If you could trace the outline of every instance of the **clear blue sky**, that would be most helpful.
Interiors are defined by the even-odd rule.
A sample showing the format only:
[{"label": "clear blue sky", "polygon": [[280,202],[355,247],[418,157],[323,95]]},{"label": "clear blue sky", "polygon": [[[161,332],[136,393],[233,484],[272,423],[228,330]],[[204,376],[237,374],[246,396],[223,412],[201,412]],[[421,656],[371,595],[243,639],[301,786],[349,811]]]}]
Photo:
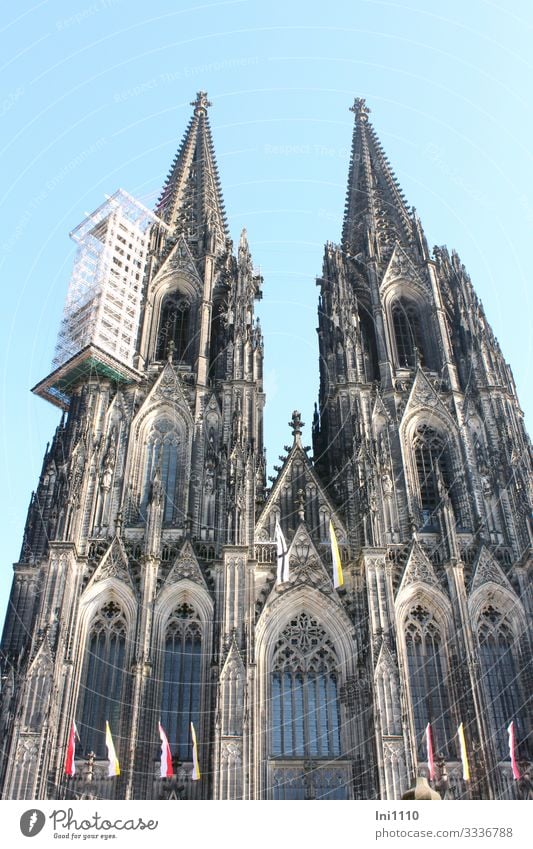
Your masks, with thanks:
[{"label": "clear blue sky", "polygon": [[302,410],[308,443],[318,375],[315,277],[320,273],[324,241],[340,238],[353,118],[348,108],[355,95],[367,97],[373,122],[410,203],[418,208],[430,245],[444,243],[459,250],[513,371],[527,420],[532,424],[532,301],[529,264],[533,214],[531,134],[533,14],[527,0],[450,0],[444,5],[428,0],[357,0],[323,3],[251,0],[195,3],[190,0],[80,0],[11,4],[0,27],[2,148],[0,255],[4,306],[1,312],[2,560],[0,567],[0,612],[10,589],[12,561],[17,560],[30,491],[36,486],[45,446],[58,422],[58,411],[28,392],[49,370],[74,250],[67,233],[119,186],[153,205],[191,113],[190,102],[198,89],[206,89],[213,103],[210,115],[230,229],[235,242],[243,225],[247,227],[254,261],[265,277],[264,298],[257,308],[265,331],[266,435],[270,468],[290,436],[286,424],[294,407]]}]

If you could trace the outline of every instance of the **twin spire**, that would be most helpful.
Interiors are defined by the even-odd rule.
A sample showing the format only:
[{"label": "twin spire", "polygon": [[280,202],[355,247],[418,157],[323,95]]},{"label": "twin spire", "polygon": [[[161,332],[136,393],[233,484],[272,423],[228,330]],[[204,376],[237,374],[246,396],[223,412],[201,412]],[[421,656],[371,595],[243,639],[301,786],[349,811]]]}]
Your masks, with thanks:
[{"label": "twin spire", "polygon": [[[374,256],[379,260],[386,260],[397,241],[405,247],[411,245],[415,237],[413,216],[407,205],[397,181],[369,119],[370,110],[362,98],[355,98],[351,111],[355,116],[342,239],[343,250],[350,255]],[[156,211],[175,234],[184,234],[194,250],[195,244],[200,253],[203,247],[213,253],[223,252],[229,236],[208,116],[208,109],[211,105],[206,92],[200,90],[192,104],[194,111],[156,206]]]},{"label": "twin spire", "polygon": [[192,103],[194,111],[156,206],[156,212],[175,234],[183,234],[191,244],[215,253],[223,252],[229,235],[227,225],[207,110],[211,105],[206,92],[200,91]]},{"label": "twin spire", "polygon": [[363,253],[366,257],[374,256],[379,260],[387,259],[397,241],[405,247],[411,245],[414,238],[413,219],[397,180],[368,117],[370,112],[364,99],[356,97],[350,110],[355,116],[342,238],[343,251],[353,256]]}]

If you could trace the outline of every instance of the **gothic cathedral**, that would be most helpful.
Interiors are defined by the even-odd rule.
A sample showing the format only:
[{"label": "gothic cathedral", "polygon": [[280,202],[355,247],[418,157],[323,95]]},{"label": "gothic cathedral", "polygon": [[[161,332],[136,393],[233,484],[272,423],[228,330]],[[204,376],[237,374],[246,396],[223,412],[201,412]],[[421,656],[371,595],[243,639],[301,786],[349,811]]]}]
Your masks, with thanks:
[{"label": "gothic cathedral", "polygon": [[[352,106],[355,118],[342,241],[325,247],[318,311],[320,390],[313,420],[313,450],[303,445],[301,413],[293,412],[283,462],[267,487],[263,429],[263,337],[254,307],[262,286],[243,230],[236,250],[229,238],[204,92],[200,94],[154,212],[120,189],[72,233],[78,247],[52,372],[33,391],[64,410],[32,497],[3,634],[0,718],[3,742],[0,781],[4,799],[400,799],[418,776],[428,775],[428,725],[434,746],[433,786],[449,798],[518,798],[532,787],[527,698],[532,682],[531,655],[532,474],[531,449],[511,374],[459,257],[442,246],[430,252],[417,213],[408,207],[360,98]],[[168,736],[173,775],[162,777],[159,722]],[[105,723],[109,723],[121,772],[110,777]],[[338,546],[344,583],[332,580],[331,526]],[[65,760],[75,720],[75,775],[65,775]],[[194,781],[191,721],[195,727],[201,778]],[[288,575],[277,581],[278,557],[287,559]],[[470,778],[464,779],[464,747],[469,757]],[[515,734],[512,759],[508,728]]]}]

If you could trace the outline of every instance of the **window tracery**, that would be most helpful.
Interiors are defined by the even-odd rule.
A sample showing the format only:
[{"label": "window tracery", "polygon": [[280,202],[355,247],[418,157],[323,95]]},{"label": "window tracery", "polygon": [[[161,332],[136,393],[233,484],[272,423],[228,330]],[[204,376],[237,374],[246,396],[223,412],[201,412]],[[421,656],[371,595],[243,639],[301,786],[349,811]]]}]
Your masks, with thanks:
[{"label": "window tracery", "polygon": [[419,495],[419,502],[423,527],[436,524],[437,519],[436,510],[441,504],[445,493],[449,498],[457,521],[461,524],[462,513],[459,501],[458,484],[453,473],[449,448],[442,436],[423,423],[416,430],[414,441],[415,461]]},{"label": "window tracery", "polygon": [[271,678],[272,692],[272,753],[274,757],[308,757],[322,758],[339,756],[341,752],[338,692],[337,659],[333,644],[317,620],[303,612],[287,624],[276,644],[273,657]]},{"label": "window tracery", "polygon": [[182,486],[182,442],[179,434],[173,422],[168,417],[159,417],[153,424],[146,445],[144,473],[142,488],[141,515],[145,518],[155,473],[158,472],[164,502],[163,513],[163,519],[164,523],[177,522],[183,518],[179,506],[179,497]]},{"label": "window tracery", "polygon": [[480,656],[483,674],[482,678],[495,731],[493,738],[499,759],[509,755],[506,730],[513,719],[520,727],[520,702],[518,694],[518,684],[519,678],[516,660],[517,643],[509,619],[500,611],[488,603],[481,612],[478,628],[478,636],[480,648]]},{"label": "window tracery", "polygon": [[109,722],[116,743],[120,738],[121,716],[121,707],[124,701],[127,626],[123,610],[117,602],[110,600],[103,605],[93,621],[89,632],[84,669],[82,676],[80,695],[83,701],[80,726],[80,738],[85,752],[95,751],[97,758],[106,758],[105,735],[105,722]]},{"label": "window tracery", "polygon": [[419,310],[416,304],[402,297],[394,302],[391,310],[398,363],[401,368],[415,368],[418,362],[424,366],[425,354],[425,346]]},{"label": "window tracery", "polygon": [[190,724],[192,720],[198,732],[200,724],[200,705],[202,670],[202,626],[196,610],[189,603],[181,603],[174,611],[167,624],[165,634],[161,710],[162,724],[166,731],[172,751],[181,761],[189,761],[191,756],[190,741]]},{"label": "window tracery", "polygon": [[172,358],[177,361],[184,359],[187,350],[189,333],[190,305],[188,300],[179,292],[173,292],[166,295],[163,300],[161,306],[160,318],[156,352],[156,359],[161,360],[166,359],[169,355],[169,345],[171,348]]},{"label": "window tracery", "polygon": [[431,725],[436,752],[448,755],[453,737],[450,711],[449,686],[446,661],[440,629],[431,611],[419,604],[411,608],[404,624],[410,691],[417,747],[420,757],[425,754],[424,732],[429,721]]}]

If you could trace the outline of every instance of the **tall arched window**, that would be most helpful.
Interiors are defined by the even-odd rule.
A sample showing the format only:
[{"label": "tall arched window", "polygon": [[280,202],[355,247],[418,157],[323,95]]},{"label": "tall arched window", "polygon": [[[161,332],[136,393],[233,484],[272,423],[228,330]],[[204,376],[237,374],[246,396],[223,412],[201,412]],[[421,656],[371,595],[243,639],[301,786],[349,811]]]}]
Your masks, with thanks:
[{"label": "tall arched window", "polygon": [[400,298],[392,305],[392,316],[398,363],[400,367],[412,368],[416,366],[417,356],[422,366],[425,359],[425,350],[424,339],[418,307],[412,302],[404,298]]},{"label": "tall arched window", "polygon": [[429,721],[431,725],[436,752],[449,756],[450,746],[453,742],[452,731],[453,725],[450,713],[449,686],[446,661],[444,656],[441,633],[431,613],[420,604],[411,608],[405,623],[405,634],[409,679],[409,687],[413,711],[417,748],[420,757],[426,756],[424,732]]},{"label": "tall arched window", "polygon": [[414,442],[416,467],[419,491],[419,504],[421,512],[423,525],[433,525],[437,522],[436,510],[442,501],[439,492],[439,478],[451,501],[456,518],[460,520],[460,512],[456,488],[452,472],[449,452],[442,437],[431,428],[425,425],[420,425],[417,429]]},{"label": "tall arched window", "polygon": [[491,605],[487,605],[483,610],[480,617],[478,631],[482,677],[493,728],[493,740],[498,757],[503,759],[509,756],[507,729],[513,719],[519,731],[519,738],[524,738],[520,715],[519,680],[516,659],[517,644],[510,623],[503,614]]},{"label": "tall arched window", "polygon": [[168,622],[165,633],[162,699],[161,710],[162,724],[167,733],[172,752],[182,761],[191,760],[190,722],[194,723],[197,733],[199,728],[202,667],[202,629],[198,615],[192,606],[183,602],[175,610]]},{"label": "tall arched window", "polygon": [[271,714],[272,718],[271,737],[272,757],[295,758],[328,758],[340,756],[341,751],[337,669],[338,663],[333,645],[318,621],[303,611],[288,623],[276,644],[272,663],[271,684]]},{"label": "tall arched window", "polygon": [[190,305],[187,299],[179,292],[173,292],[166,295],[162,300],[156,352],[156,359],[161,360],[166,359],[169,354],[169,345],[173,345],[173,359],[179,361],[184,359],[189,342],[189,327]]},{"label": "tall arched window", "polygon": [[380,376],[374,319],[368,308],[360,305],[359,312],[359,318],[361,330],[361,340],[364,372],[367,381],[379,380]]},{"label": "tall arched window", "polygon": [[182,445],[174,423],[169,418],[161,417],[154,421],[147,441],[145,459],[144,475],[142,484],[141,515],[145,518],[155,472],[158,471],[164,501],[163,522],[168,523],[180,523],[183,518],[183,511],[180,507],[179,500],[181,491],[182,463]]},{"label": "tall arched window", "polygon": [[113,601],[108,601],[100,609],[91,626],[88,639],[84,669],[81,680],[80,695],[82,702],[81,719],[79,730],[82,747],[86,754],[93,750],[98,758],[105,758],[107,754],[105,744],[105,722],[109,722],[117,751],[120,747],[121,712],[125,697],[124,688],[125,682],[126,620],[120,605]]}]

